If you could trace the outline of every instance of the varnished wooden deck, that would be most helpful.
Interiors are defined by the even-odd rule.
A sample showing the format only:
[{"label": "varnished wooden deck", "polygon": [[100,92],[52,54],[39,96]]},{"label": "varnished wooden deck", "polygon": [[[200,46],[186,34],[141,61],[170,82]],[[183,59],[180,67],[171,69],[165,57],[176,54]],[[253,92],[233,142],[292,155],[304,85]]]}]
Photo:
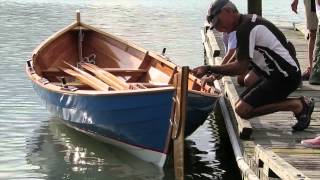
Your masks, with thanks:
[{"label": "varnished wooden deck", "polygon": [[[235,115],[233,106],[239,95],[244,89],[238,86],[234,78],[225,77],[220,81],[220,85],[224,87],[224,91],[227,97],[227,105],[236,130],[241,138],[239,144],[242,150],[245,160],[250,167],[256,174],[261,179],[320,179],[320,149],[305,148],[300,143],[302,139],[313,138],[320,134],[320,86],[309,85],[309,82],[304,82],[302,87],[294,92],[290,97],[295,97],[303,95],[314,97],[316,104],[312,117],[311,123],[309,128],[302,132],[292,132],[291,126],[296,123],[291,112],[279,112],[254,118],[249,121],[241,119],[239,116]],[[279,26],[286,36],[295,46],[300,64],[303,71],[308,66],[307,53],[307,41],[302,33],[294,30],[293,26],[283,27]],[[209,64],[218,63],[223,55],[221,37],[219,33],[210,31],[204,32],[204,43],[206,51],[207,61]],[[244,179],[250,179],[244,172]],[[217,56],[219,51],[222,52]]]}]

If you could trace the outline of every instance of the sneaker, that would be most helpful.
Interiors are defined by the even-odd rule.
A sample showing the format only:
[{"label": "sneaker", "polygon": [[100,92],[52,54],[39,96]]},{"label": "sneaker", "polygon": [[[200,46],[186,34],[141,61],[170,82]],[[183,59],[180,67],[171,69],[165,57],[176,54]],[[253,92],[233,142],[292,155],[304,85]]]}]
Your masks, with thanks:
[{"label": "sneaker", "polygon": [[296,119],[297,119],[297,123],[291,128],[296,131],[301,131],[305,129],[310,125],[311,115],[313,111],[314,107],[315,104],[314,99],[305,97],[306,96],[302,96],[298,99],[300,99],[303,105],[303,108],[301,112],[297,115],[295,115]]},{"label": "sneaker", "polygon": [[301,78],[301,80],[304,81],[308,81],[310,77],[311,72],[311,68],[309,67],[302,73]]},{"label": "sneaker", "polygon": [[320,136],[317,137],[312,139],[310,139],[302,140],[301,143],[303,146],[311,148],[320,148]]}]

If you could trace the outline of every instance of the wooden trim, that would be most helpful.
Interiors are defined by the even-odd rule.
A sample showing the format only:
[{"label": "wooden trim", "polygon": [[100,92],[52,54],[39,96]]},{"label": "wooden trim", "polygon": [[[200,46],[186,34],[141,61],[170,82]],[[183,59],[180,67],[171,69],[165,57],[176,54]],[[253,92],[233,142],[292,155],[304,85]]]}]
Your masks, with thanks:
[{"label": "wooden trim", "polygon": [[178,71],[178,66],[174,67],[174,68],[170,77],[168,84],[173,84],[174,80],[174,78],[176,74]]},{"label": "wooden trim", "polygon": [[[235,111],[235,103],[239,100],[239,96],[232,81],[230,77],[226,76],[224,76],[220,82],[224,85],[224,89],[226,94],[227,95],[232,106],[232,109],[235,115],[238,126],[238,131],[241,139],[249,139],[251,135],[253,130],[251,125],[250,120],[243,119],[239,116],[237,114]],[[216,50],[220,51],[217,41],[212,31],[203,32],[205,33],[204,46],[205,44],[205,50],[207,53],[207,57],[209,61],[209,64],[213,65],[214,64],[221,64],[222,60],[221,57],[213,57],[212,54],[213,51]]]},{"label": "wooden trim", "polygon": [[[235,111],[235,105],[239,98],[239,96],[230,77],[223,77],[222,80],[224,84],[225,91],[230,102],[237,121],[240,138],[245,139],[249,139],[252,133],[253,129],[251,125],[250,120],[244,119],[241,118]],[[250,119],[253,120],[254,118]],[[255,118],[257,118],[256,116]]]},{"label": "wooden trim", "polygon": [[148,72],[148,70],[146,69],[131,69],[115,68],[102,68],[103,70],[108,71],[108,72],[114,74],[112,75],[123,76],[140,76]]},{"label": "wooden trim", "polygon": [[155,88],[164,87],[168,87],[172,85],[166,84],[160,84],[146,83],[142,83],[138,82],[136,83],[128,83],[131,87],[131,85],[136,86],[142,86],[148,88]]},{"label": "wooden trim", "polygon": [[[66,86],[72,86],[76,87],[80,89],[85,88],[90,88],[92,87],[87,84],[85,84],[81,82],[68,82],[67,81]],[[50,82],[51,84],[62,87],[63,83],[62,85],[62,82]]]},{"label": "wooden trim", "polygon": [[79,23],[80,23],[80,19],[81,21],[80,16],[80,10],[77,10],[76,13],[76,22]]},{"label": "wooden trim", "polygon": [[55,33],[48,38],[39,45],[34,49],[32,55],[33,53],[32,58],[33,62],[36,62],[37,57],[39,52],[52,42],[58,38],[65,33],[78,26],[79,24],[78,22],[74,22],[72,23],[66,27]]},{"label": "wooden trim", "polygon": [[177,91],[175,99],[176,102],[175,107],[175,113],[172,130],[173,146],[174,157],[175,179],[180,180],[184,180],[184,144],[185,132],[184,134],[185,127],[185,123],[187,116],[187,102],[188,84],[188,80],[189,68],[186,66],[184,66],[179,73],[176,74],[175,83],[174,83]]},{"label": "wooden trim", "polygon": [[[110,73],[116,76],[138,76],[144,74],[148,72],[148,70],[144,69],[135,69],[117,68],[99,68]],[[55,76],[68,75],[62,71],[61,71],[58,69],[51,69],[47,70],[43,70],[41,71],[44,76]]]}]

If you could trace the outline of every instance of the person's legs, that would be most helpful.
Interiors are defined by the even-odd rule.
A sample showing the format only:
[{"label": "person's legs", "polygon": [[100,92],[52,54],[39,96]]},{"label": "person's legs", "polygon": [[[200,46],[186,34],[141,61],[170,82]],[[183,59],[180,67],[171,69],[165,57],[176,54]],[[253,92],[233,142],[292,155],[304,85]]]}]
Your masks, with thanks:
[{"label": "person's legs", "polygon": [[309,30],[309,34],[310,34],[308,42],[308,56],[309,62],[310,72],[312,72],[313,65],[314,53],[315,44],[316,38],[316,34],[317,30],[315,29],[313,30]]},{"label": "person's legs", "polygon": [[256,73],[254,70],[250,70],[246,75],[244,78],[244,84],[246,87],[250,87],[256,83],[260,78]]},{"label": "person's legs", "polygon": [[260,78],[252,68],[251,70],[250,70],[243,74],[237,76],[237,81],[240,86],[250,87],[256,83]]},{"label": "person's legs", "polygon": [[314,56],[314,49],[316,37],[316,33],[318,24],[318,19],[316,15],[316,12],[311,10],[311,1],[309,0],[304,0],[305,9],[306,25],[309,32],[308,33],[308,56],[309,66],[302,75],[302,80],[309,80],[310,74],[312,71]]},{"label": "person's legs", "polygon": [[268,114],[279,111],[292,111],[295,115],[298,121],[292,128],[295,130],[303,130],[309,126],[312,112],[314,107],[314,102],[312,99],[304,97],[296,98],[287,98],[287,96],[297,88],[299,84],[300,80],[277,80],[263,79],[252,87],[248,89],[241,94],[240,99],[236,104],[235,110],[238,115],[242,118],[247,119],[258,116]]},{"label": "person's legs", "polygon": [[309,84],[314,84],[319,85],[320,83],[320,60],[319,62],[320,56],[320,30],[318,27],[317,34],[315,48],[314,56],[315,64],[310,75],[309,82]]},{"label": "person's legs", "polygon": [[236,105],[236,109],[235,109],[237,113],[241,118],[248,119],[254,117],[268,114],[280,111],[291,111],[295,114],[301,113],[303,106],[299,98],[290,98],[292,99],[287,99],[279,102],[265,105],[257,107],[254,107],[242,100],[239,101]]},{"label": "person's legs", "polygon": [[299,97],[301,98],[292,98],[288,99],[278,102],[261,106],[259,107],[254,107],[242,100],[240,100],[237,102],[235,111],[240,117],[244,119],[248,119],[254,117],[268,114],[280,111],[290,111],[294,113],[297,119],[297,123],[296,124],[292,126],[292,129],[296,131],[301,131],[305,129],[310,125],[311,115],[313,111],[314,106],[314,102],[313,99],[304,97]]},{"label": "person's legs", "polygon": [[319,27],[318,27],[316,35],[316,40],[314,50],[314,61],[317,62],[320,58],[320,31]]}]

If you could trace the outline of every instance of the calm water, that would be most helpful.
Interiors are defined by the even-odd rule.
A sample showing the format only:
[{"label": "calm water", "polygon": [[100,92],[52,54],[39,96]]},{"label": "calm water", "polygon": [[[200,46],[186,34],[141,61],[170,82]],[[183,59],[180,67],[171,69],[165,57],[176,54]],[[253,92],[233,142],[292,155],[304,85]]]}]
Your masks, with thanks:
[{"label": "calm water", "polygon": [[[203,49],[199,32],[204,19],[209,0],[164,0],[160,1],[152,0],[99,0],[95,1],[85,0],[81,1],[75,0],[64,1],[60,0],[12,0],[6,1],[0,0],[0,179],[134,179],[138,180],[151,179],[173,179],[173,171],[170,165],[161,170],[113,147],[103,144],[66,127],[57,122],[45,109],[33,91],[30,83],[26,78],[24,71],[24,63],[31,55],[32,50],[43,40],[56,31],[72,22],[75,18],[75,9],[81,9],[83,21],[127,39],[155,52],[161,52],[162,48],[166,47],[168,56],[175,62],[181,65],[188,65],[192,67],[203,63]],[[186,141],[187,179],[241,179],[235,171],[236,167],[223,129],[218,130],[214,115],[211,115],[204,125]],[[268,0],[264,5],[264,16],[278,22],[301,22],[303,18],[302,2],[299,16],[293,16],[289,8],[291,0],[282,1]],[[235,1],[242,13],[246,10],[246,4],[244,0]]]}]

